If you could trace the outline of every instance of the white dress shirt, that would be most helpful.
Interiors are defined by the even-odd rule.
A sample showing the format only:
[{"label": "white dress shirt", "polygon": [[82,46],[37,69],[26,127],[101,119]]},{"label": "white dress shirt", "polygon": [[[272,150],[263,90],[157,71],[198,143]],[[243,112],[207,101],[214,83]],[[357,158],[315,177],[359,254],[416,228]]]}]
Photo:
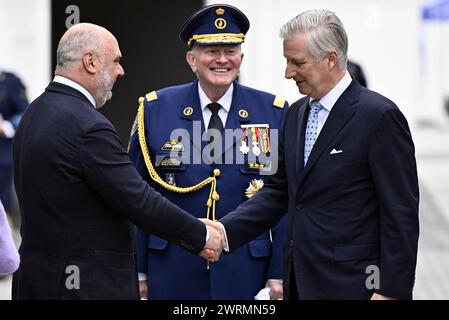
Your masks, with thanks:
[{"label": "white dress shirt", "polygon": [[[223,124],[223,127],[225,127],[226,122],[232,102],[233,92],[233,82],[222,98],[220,98],[217,102],[223,107],[219,110],[218,114]],[[205,128],[207,128],[211,117],[213,113],[206,106],[212,102],[208,97],[199,84],[198,89],[199,96]]]},{"label": "white dress shirt", "polygon": [[[347,70],[346,73],[342,79],[338,82],[336,86],[332,89],[324,96],[319,100],[320,104],[324,107],[318,112],[318,122],[317,137],[318,137],[333,107],[337,101],[343,93],[349,86],[352,80],[352,78]],[[309,104],[310,102],[314,99],[310,99]]]}]

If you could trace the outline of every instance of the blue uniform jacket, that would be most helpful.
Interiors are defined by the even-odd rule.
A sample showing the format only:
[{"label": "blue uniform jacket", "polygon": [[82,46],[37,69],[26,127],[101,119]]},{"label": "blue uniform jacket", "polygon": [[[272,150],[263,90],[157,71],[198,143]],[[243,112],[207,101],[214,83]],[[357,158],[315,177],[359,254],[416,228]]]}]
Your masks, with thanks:
[{"label": "blue uniform jacket", "polygon": [[[284,241],[283,223],[279,223],[270,233],[267,229],[254,240],[229,255],[222,255],[219,262],[213,263],[208,270],[204,259],[184,252],[178,246],[170,244],[154,235],[138,230],[137,237],[139,272],[147,273],[149,290],[148,299],[253,299],[257,292],[264,287],[267,279],[282,279],[282,249]],[[216,219],[219,219],[248,199],[244,194],[251,180],[261,178],[266,181],[268,176],[259,176],[259,171],[249,167],[247,158],[240,164],[206,164],[199,157],[207,142],[201,140],[200,135],[205,131],[198,92],[198,81],[163,89],[147,95],[145,99],[145,133],[153,164],[163,180],[175,182],[178,187],[192,186],[212,175],[214,169],[219,169],[221,174],[217,179],[217,191],[221,198],[216,204]],[[287,103],[271,94],[246,87],[235,82],[232,103],[224,129],[235,129],[241,133],[241,125],[250,124],[268,124],[271,131],[281,128],[288,107]],[[210,186],[192,193],[181,194],[165,190],[150,179],[142,155],[137,133],[133,133],[130,142],[130,158],[143,177],[172,202],[199,218],[206,217],[206,202],[209,196]],[[170,156],[170,151],[162,150],[164,145],[173,138],[170,133],[175,129],[186,134],[184,138],[174,137],[184,146],[184,151],[178,154],[185,157],[179,161]],[[224,143],[222,151],[233,154],[235,163],[236,154],[242,155],[239,150],[242,142],[237,137],[232,144]],[[272,148],[276,147],[277,142],[271,141]]]}]

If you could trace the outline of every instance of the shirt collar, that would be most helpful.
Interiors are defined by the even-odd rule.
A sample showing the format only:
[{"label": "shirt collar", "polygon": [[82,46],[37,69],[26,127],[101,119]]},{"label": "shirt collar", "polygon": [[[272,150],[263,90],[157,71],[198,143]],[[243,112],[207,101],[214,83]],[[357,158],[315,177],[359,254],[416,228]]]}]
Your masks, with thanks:
[{"label": "shirt collar", "polygon": [[[225,112],[229,112],[232,103],[233,89],[234,85],[232,83],[224,95],[216,102],[218,103],[227,111]],[[201,87],[200,83],[198,83],[198,90],[200,101],[202,111],[205,111],[204,110],[208,104],[213,102],[208,98],[208,97]]]},{"label": "shirt collar", "polygon": [[[335,104],[339,98],[347,88],[348,88],[352,81],[352,79],[348,71],[347,70],[343,78],[338,82],[336,86],[329,91],[326,95],[322,97],[319,101],[323,108],[330,112]],[[309,104],[314,99],[310,98],[309,100]]]},{"label": "shirt collar", "polygon": [[79,91],[84,95],[85,95],[87,99],[91,102],[94,107],[96,108],[96,104],[95,100],[91,94],[83,87],[77,83],[69,79],[62,76],[56,75],[53,80],[55,82],[63,84],[68,86]]}]

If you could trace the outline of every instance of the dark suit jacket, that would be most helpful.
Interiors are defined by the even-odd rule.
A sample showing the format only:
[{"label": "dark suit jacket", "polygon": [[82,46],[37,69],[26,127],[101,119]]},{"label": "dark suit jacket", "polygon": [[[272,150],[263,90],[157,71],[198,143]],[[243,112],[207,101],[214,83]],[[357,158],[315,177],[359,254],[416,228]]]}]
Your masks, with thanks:
[{"label": "dark suit jacket", "polygon": [[[285,257],[284,296],[289,297],[291,272],[294,271],[299,299],[369,299],[374,291],[366,288],[379,284],[375,291],[385,295],[405,299],[411,299],[414,282],[419,229],[418,218],[418,202],[419,196],[414,147],[406,119],[393,102],[378,94],[360,86],[355,80],[351,84],[335,104],[317,140],[305,168],[303,164],[304,132],[308,110],[308,98],[303,98],[292,105],[288,113],[281,143],[279,171],[270,184],[233,212],[220,220],[225,225],[231,250],[246,242],[278,219],[288,209],[287,232]],[[380,275],[373,272],[370,266],[379,267]]]},{"label": "dark suit jacket", "polygon": [[[51,83],[43,94],[30,105],[19,126],[13,143],[14,175],[22,218],[21,232],[22,240],[20,251],[22,263],[13,280],[13,299],[73,299],[138,299],[134,232],[130,220],[137,225],[165,239],[178,243],[193,253],[198,253],[204,246],[206,231],[202,223],[165,199],[145,183],[132,165],[112,125],[93,106],[83,94],[67,86],[57,83]],[[79,277],[79,290],[76,284]]]}]

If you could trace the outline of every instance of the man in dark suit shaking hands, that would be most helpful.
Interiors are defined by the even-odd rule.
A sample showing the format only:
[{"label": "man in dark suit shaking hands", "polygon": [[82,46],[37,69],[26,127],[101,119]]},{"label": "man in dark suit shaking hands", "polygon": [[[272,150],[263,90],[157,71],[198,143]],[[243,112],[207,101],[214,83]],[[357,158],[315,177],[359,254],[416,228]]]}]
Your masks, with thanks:
[{"label": "man in dark suit shaking hands", "polygon": [[204,247],[219,249],[221,238],[219,232],[203,223],[162,197],[144,182],[132,165],[111,123],[97,111],[112,95],[111,90],[117,78],[125,74],[120,62],[121,54],[116,38],[108,31],[96,25],[84,23],[73,26],[63,35],[58,46],[56,75],[43,94],[32,103],[22,119],[13,142],[14,176],[21,212],[21,264],[13,279],[13,299],[138,299],[139,293],[135,259],[134,231],[131,222],[165,239],[177,243],[192,253],[199,253]]},{"label": "man in dark suit shaking hands", "polygon": [[292,299],[411,299],[414,282],[419,231],[418,214],[419,195],[414,146],[406,119],[393,102],[353,81],[346,69],[348,41],[343,25],[334,13],[324,10],[315,10],[302,13],[285,24],[281,30],[286,61],[285,77],[294,80],[300,92],[306,96],[290,106],[281,140],[279,154],[279,169],[273,180],[248,201],[219,221],[225,226],[230,252],[274,224],[287,211],[288,216],[286,240],[284,280],[284,297]]}]

